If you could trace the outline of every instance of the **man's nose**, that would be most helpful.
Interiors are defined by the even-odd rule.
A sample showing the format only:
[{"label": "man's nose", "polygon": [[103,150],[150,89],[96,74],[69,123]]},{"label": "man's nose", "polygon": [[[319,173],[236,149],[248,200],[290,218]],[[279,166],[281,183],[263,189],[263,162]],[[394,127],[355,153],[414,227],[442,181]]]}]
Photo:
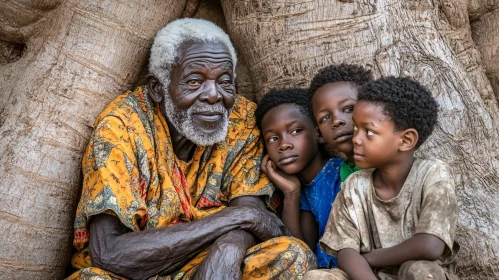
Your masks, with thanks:
[{"label": "man's nose", "polygon": [[216,82],[213,80],[206,80],[203,89],[203,91],[200,96],[200,100],[203,101],[209,102],[210,104],[214,104],[222,100],[223,97],[221,93],[218,91]]}]

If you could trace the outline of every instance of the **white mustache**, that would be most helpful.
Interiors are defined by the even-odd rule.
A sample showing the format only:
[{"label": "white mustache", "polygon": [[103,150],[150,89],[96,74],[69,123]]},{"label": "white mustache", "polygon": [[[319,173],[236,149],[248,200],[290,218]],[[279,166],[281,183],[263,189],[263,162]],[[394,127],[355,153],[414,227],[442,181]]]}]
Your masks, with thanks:
[{"label": "white mustache", "polygon": [[223,106],[219,104],[215,104],[217,105],[194,105],[189,108],[187,112],[190,115],[202,112],[209,112],[220,113],[224,115],[228,115],[228,113],[227,109]]}]

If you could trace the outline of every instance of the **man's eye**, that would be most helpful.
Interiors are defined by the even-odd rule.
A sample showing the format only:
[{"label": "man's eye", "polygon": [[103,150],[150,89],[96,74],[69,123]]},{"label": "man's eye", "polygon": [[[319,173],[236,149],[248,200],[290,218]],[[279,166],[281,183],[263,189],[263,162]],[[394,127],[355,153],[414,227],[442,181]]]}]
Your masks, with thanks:
[{"label": "man's eye", "polygon": [[343,112],[348,113],[354,112],[353,111],[354,106],[352,105],[353,106],[348,106],[343,109]]},{"label": "man's eye", "polygon": [[228,80],[225,80],[220,83],[224,86],[231,86],[232,85],[232,81]]},{"label": "man's eye", "polygon": [[201,84],[200,80],[194,79],[196,80],[189,80],[188,83],[190,86],[199,86]]},{"label": "man's eye", "polygon": [[320,119],[320,123],[323,123],[330,119],[330,115],[327,115],[325,116]]},{"label": "man's eye", "polygon": [[277,136],[273,136],[268,138],[268,142],[270,143],[274,142],[278,140],[278,137]]},{"label": "man's eye", "polygon": [[295,129],[291,131],[291,135],[297,135],[303,130],[301,129]]},{"label": "man's eye", "polygon": [[367,130],[367,135],[369,136],[373,136],[375,133],[373,131],[369,130]]}]

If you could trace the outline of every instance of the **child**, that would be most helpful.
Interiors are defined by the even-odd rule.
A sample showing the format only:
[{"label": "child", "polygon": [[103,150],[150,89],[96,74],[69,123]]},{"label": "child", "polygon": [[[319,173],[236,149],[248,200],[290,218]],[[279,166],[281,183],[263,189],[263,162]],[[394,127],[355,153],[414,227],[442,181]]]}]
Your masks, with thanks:
[{"label": "child", "polygon": [[320,241],[322,248],[328,253],[337,256],[339,269],[310,271],[304,279],[457,279],[452,270],[453,259],[459,247],[454,242],[458,210],[452,178],[448,168],[443,162],[433,159],[425,160],[413,157],[415,150],[420,147],[431,134],[437,121],[438,106],[431,93],[417,82],[404,78],[387,77],[367,84],[360,91],[353,115],[355,130],[353,139],[355,164],[364,169],[353,174],[346,181],[333,206],[324,235]]},{"label": "child", "polygon": [[[340,188],[339,168],[343,160],[334,158],[332,159],[320,149],[319,145],[322,141],[312,119],[312,115],[309,109],[309,102],[307,91],[303,89],[274,89],[265,95],[259,103],[255,114],[258,126],[260,127],[268,155],[262,160],[262,171],[266,173],[270,179],[284,194],[282,220],[293,236],[306,242],[311,249],[316,252],[319,267],[331,268],[336,260],[318,249],[318,240],[323,233],[332,204]],[[309,189],[314,189],[314,207],[312,212],[304,193]],[[302,182],[305,187],[301,188]]]},{"label": "child", "polygon": [[359,65],[340,64],[342,65],[331,65],[320,70],[314,77],[311,83],[309,90],[311,105],[314,117],[322,136],[329,146],[335,150],[342,153],[346,156],[347,160],[342,163],[340,169],[341,183],[352,173],[360,169],[354,165],[352,140],[353,134],[353,129],[352,114],[354,106],[357,101],[357,93],[359,88],[366,83],[372,80],[372,72]]}]

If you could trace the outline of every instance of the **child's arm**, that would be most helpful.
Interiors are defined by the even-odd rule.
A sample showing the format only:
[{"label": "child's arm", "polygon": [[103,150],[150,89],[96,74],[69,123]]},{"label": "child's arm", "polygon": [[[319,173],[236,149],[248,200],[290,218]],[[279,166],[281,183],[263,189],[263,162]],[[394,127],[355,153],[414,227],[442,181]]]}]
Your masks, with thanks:
[{"label": "child's arm", "polygon": [[375,280],[377,279],[367,261],[358,252],[353,249],[347,248],[348,249],[343,249],[338,252],[338,267],[342,270],[353,280],[358,280],[356,279],[364,280],[368,280],[370,279]]},{"label": "child's arm", "polygon": [[[281,219],[292,235],[306,242],[309,247],[314,251],[318,237],[312,238],[309,236],[305,236],[303,231],[300,216],[300,189],[301,185],[300,181],[296,176],[283,173],[283,172],[276,170],[274,163],[269,158],[267,154],[262,160],[261,167],[261,171],[265,173],[274,184],[282,191],[284,195],[283,210]],[[307,224],[307,226],[311,226],[310,220],[315,221],[314,217],[312,215],[312,219],[307,219],[305,215],[304,220]],[[314,241],[316,243],[308,243]],[[317,227],[317,224],[312,225]]]},{"label": "child's arm", "polygon": [[385,248],[377,249],[362,255],[371,267],[377,267],[398,266],[407,261],[414,260],[421,260],[436,261],[443,253],[445,248],[445,244],[442,240],[435,236],[430,234],[420,233],[397,245],[389,248]]},{"label": "child's arm", "polygon": [[317,222],[316,222],[314,214],[312,212],[308,211],[301,210],[300,213],[300,222],[303,235],[305,239],[304,240],[313,252],[316,253],[316,244],[318,243],[319,239],[319,230],[318,232],[319,227]]},{"label": "child's arm", "polygon": [[430,167],[424,176],[421,210],[415,230],[415,235],[403,242],[393,247],[374,250],[369,253],[364,255],[369,264],[373,267],[396,266],[410,260],[426,260],[433,261],[446,256],[452,255],[452,250],[457,221],[458,208],[452,178],[447,166],[441,162],[435,162]]}]

